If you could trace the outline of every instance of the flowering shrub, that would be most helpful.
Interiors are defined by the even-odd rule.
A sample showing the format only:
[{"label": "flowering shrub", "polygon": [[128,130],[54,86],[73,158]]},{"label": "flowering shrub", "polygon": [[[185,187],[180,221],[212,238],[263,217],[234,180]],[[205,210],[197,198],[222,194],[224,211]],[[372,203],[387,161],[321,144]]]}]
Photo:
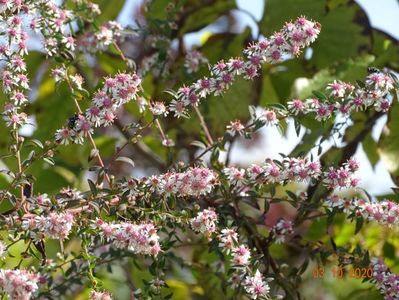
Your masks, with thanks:
[{"label": "flowering shrub", "polygon": [[[267,37],[247,37],[233,47],[215,59],[208,45],[219,41],[217,34],[198,48],[185,46],[184,35],[208,24],[194,15],[197,9],[213,20],[233,8],[236,4],[215,2],[214,12],[205,11],[202,3],[175,4],[158,0],[142,2],[135,27],[123,26],[114,20],[119,4],[100,12],[103,6],[84,0],[56,1],[0,0],[0,21],[2,30],[0,44],[3,119],[1,128],[6,140],[1,139],[0,222],[2,230],[0,245],[0,292],[9,299],[128,299],[179,299],[178,278],[187,285],[185,299],[196,293],[214,299],[299,299],[306,290],[302,283],[323,266],[363,268],[373,272],[362,277],[366,288],[387,299],[399,299],[399,279],[392,269],[396,249],[389,241],[389,234],[398,229],[399,209],[395,194],[389,195],[390,200],[376,198],[362,188],[360,175],[361,163],[353,156],[361,142],[368,157],[395,157],[397,149],[382,139],[378,149],[370,133],[378,119],[397,110],[398,79],[392,70],[398,70],[383,59],[391,53],[388,45],[380,60],[357,64],[351,59],[335,68],[345,69],[344,76],[324,67],[316,73],[311,73],[310,58],[302,58],[303,51],[316,53],[324,24],[302,16],[280,24],[282,28]],[[289,125],[304,140],[290,153],[263,156],[263,162],[249,159],[247,163],[232,163],[232,148],[238,144],[255,145],[263,132],[277,128],[283,136]],[[251,101],[246,98],[259,98],[262,84],[269,93],[273,81],[284,82],[288,71],[294,77],[304,76],[309,74],[312,93],[295,92],[284,96],[283,102]],[[366,239],[365,224],[386,230],[382,251]],[[348,224],[353,227],[356,238],[344,240],[337,232]],[[386,129],[388,137],[396,137],[395,117],[390,115]],[[351,80],[349,71],[360,66],[364,76]],[[236,96],[250,109],[235,112]],[[323,142],[332,140],[345,144],[328,150]],[[315,238],[310,233],[320,228],[324,231]],[[120,280],[127,284],[122,287],[108,282]],[[220,111],[211,107],[216,103],[224,105]],[[392,177],[397,180],[397,168],[393,166]],[[316,277],[323,277],[326,272],[318,272]],[[375,61],[374,68],[365,68]]]}]

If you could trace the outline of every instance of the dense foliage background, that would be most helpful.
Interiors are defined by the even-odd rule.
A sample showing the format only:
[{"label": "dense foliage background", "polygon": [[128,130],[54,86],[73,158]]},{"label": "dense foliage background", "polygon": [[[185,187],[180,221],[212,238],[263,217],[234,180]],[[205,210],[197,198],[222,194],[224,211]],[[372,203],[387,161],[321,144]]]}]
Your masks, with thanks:
[{"label": "dense foliage background", "polygon": [[[87,53],[82,51],[60,52],[51,57],[40,51],[41,37],[33,38],[26,60],[30,83],[29,103],[24,110],[33,124],[24,126],[20,133],[25,139],[21,153],[22,159],[28,159],[28,182],[33,194],[58,195],[62,189],[69,188],[95,193],[97,176],[90,142],[56,147],[46,160],[41,159],[41,149],[53,144],[55,131],[63,126],[77,113],[71,99],[76,97],[83,108],[88,107],[90,97],[103,83],[103,77],[114,75],[121,71],[136,72],[141,76],[145,98],[169,103],[172,97],[164,91],[175,90],[209,74],[208,64],[203,62],[193,72],[187,67],[187,54],[192,46],[188,35],[202,30],[197,48],[211,64],[241,55],[244,48],[262,36],[270,36],[288,21],[303,15],[320,23],[322,29],[319,38],[298,58],[265,65],[252,81],[238,79],[223,96],[210,96],[199,106],[214,140],[222,139],[231,120],[239,119],[244,124],[250,120],[249,106],[287,105],[287,101],[296,98],[304,99],[314,96],[313,91],[324,91],[328,83],[338,80],[354,83],[368,76],[370,67],[398,72],[399,66],[399,44],[395,38],[371,26],[367,14],[354,0],[266,0],[262,19],[254,20],[259,30],[254,33],[249,27],[241,28],[237,5],[234,0],[154,0],[146,1],[128,16],[138,22],[123,31],[123,39],[102,51]],[[393,272],[399,274],[399,241],[397,227],[389,228],[374,223],[349,220],[342,214],[336,214],[334,218],[313,218],[295,229],[295,236],[286,244],[271,244],[269,251],[290,283],[288,299],[383,299],[380,293],[370,281],[350,277],[334,278],[331,268],[337,267],[343,258],[339,253],[358,255],[364,259],[366,249],[373,256],[380,256]],[[136,102],[128,102],[120,112],[114,126],[95,130],[93,137],[110,175],[116,181],[132,175],[138,177],[162,173],[179,166],[179,162],[190,163],[208,146],[198,118],[175,118],[172,113],[159,120],[164,132],[175,144],[166,148],[156,125],[144,126],[152,121],[152,114],[140,112]],[[173,291],[172,299],[239,299],[240,295],[226,289],[229,284],[217,273],[220,253],[209,251],[206,238],[201,238],[190,232],[184,234],[178,229],[168,241],[176,243],[172,260],[162,276],[153,273],[162,270],[140,255],[114,253],[114,257],[122,257],[95,269],[95,275],[102,289],[108,289],[115,299],[130,299],[132,291],[153,289],[155,274],[168,284],[157,297],[164,299]],[[293,121],[279,123],[281,135],[288,134],[296,128],[300,131],[301,141],[286,155],[293,156],[319,155],[323,165],[338,165],[351,158],[361,146],[373,167],[382,159],[396,186],[399,181],[399,125],[398,120],[399,104],[395,96],[390,112],[360,111],[352,114],[350,122],[343,121],[343,128],[331,138],[334,118],[321,123],[312,116],[299,117],[295,127]],[[293,220],[297,212],[289,203],[280,203],[259,207],[241,203],[239,209],[243,219],[254,220],[256,233],[264,237],[280,216]],[[261,163],[246,156],[246,150],[261,146],[262,134],[255,132],[250,140],[237,135],[228,143],[218,146],[222,163],[240,160],[240,167],[247,167],[252,163]],[[41,250],[25,237],[8,248],[9,255],[1,261],[2,268],[41,266]],[[98,28],[103,22],[117,19],[125,2],[121,0],[97,0],[102,13],[91,20],[86,19],[72,29],[77,43],[87,30]],[[72,96],[67,84],[56,84],[51,70],[65,63],[84,78],[83,91]],[[0,121],[0,169],[16,171],[18,167],[14,156],[10,156],[9,148],[14,142],[4,121]],[[57,260],[57,252],[64,251],[66,256],[83,251],[79,237],[72,236],[61,246],[58,240],[45,240],[46,258]],[[306,190],[310,202],[326,196],[326,190],[318,185],[308,187],[291,182],[288,186],[277,186],[269,193],[277,198],[286,196],[286,189],[296,194]],[[59,291],[68,299],[86,299],[93,287],[89,280],[81,285],[65,285]],[[0,211],[4,216],[15,204],[13,198],[1,200]],[[7,190],[13,179],[5,172],[0,174],[0,190]],[[387,121],[380,135],[372,135],[375,124],[387,115]],[[395,188],[388,194],[368,197],[399,201]],[[106,211],[113,216],[126,216],[122,204]],[[326,271],[324,278],[315,278],[314,270],[322,265]],[[124,158],[115,161],[115,149],[130,140],[120,153]],[[57,274],[73,283],[74,272]],[[212,157],[204,156],[206,162],[217,160],[218,151],[212,151]],[[65,6],[73,11],[76,1],[63,1]],[[9,239],[7,227],[0,234],[5,241]],[[210,23],[217,29],[217,34],[206,31]],[[0,104],[6,103],[6,96],[0,93]],[[365,192],[343,191],[346,196]],[[140,213],[133,212],[130,218],[140,219]],[[240,149],[232,156],[231,144]],[[171,247],[163,233],[164,246]],[[9,191],[18,197],[18,189]],[[34,157],[30,154],[33,148],[37,151]],[[190,261],[186,267],[180,260]],[[292,275],[301,273],[301,279]]]}]

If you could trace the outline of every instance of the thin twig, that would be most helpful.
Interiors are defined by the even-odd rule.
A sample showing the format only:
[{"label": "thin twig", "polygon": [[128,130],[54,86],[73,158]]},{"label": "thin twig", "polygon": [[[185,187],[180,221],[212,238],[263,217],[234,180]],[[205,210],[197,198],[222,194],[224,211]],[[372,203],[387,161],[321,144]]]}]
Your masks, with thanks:
[{"label": "thin twig", "polygon": [[158,119],[156,119],[155,122],[156,126],[160,132],[161,137],[163,141],[167,139],[165,134],[160,123]]},{"label": "thin twig", "polygon": [[208,140],[209,144],[210,145],[214,144],[214,142],[210,134],[209,130],[203,117],[197,106],[193,105],[195,111],[200,121],[201,125]]},{"label": "thin twig", "polygon": [[[18,129],[16,129],[15,134],[17,150],[16,154],[18,169],[19,174],[18,177],[21,177],[23,173],[21,161],[20,149],[22,145],[22,143],[21,141],[21,145],[20,145]],[[23,208],[26,213],[27,211],[25,205],[24,207],[25,202],[24,187],[21,183],[20,185],[20,201],[19,205],[17,205],[18,208],[22,207]]]},{"label": "thin twig", "polygon": [[129,61],[126,57],[123,52],[115,41],[113,43],[114,48],[115,47],[123,61],[127,64],[128,67],[129,65]]}]

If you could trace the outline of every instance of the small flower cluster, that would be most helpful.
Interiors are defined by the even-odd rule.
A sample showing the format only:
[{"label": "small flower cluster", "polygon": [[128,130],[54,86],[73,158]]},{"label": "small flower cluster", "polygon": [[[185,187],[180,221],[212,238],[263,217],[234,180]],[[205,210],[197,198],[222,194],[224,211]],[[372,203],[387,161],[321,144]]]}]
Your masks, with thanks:
[{"label": "small flower cluster", "polygon": [[387,112],[392,104],[393,95],[392,93],[395,88],[395,82],[392,75],[376,70],[367,77],[364,83],[359,83],[356,87],[351,84],[339,81],[335,81],[327,86],[327,90],[331,91],[329,97],[325,95],[307,99],[303,101],[298,99],[294,99],[287,102],[288,108],[282,107],[278,107],[258,108],[250,107],[251,117],[250,125],[244,126],[240,120],[230,121],[230,124],[226,126],[226,132],[233,136],[237,134],[241,135],[245,135],[252,132],[253,128],[258,129],[265,126],[277,126],[281,119],[285,119],[291,117],[295,118],[299,115],[313,115],[317,121],[324,121],[336,115],[340,114],[348,117],[351,113],[366,109],[373,106],[376,112]]},{"label": "small flower cluster", "polygon": [[398,226],[399,224],[399,205],[392,201],[369,202],[358,200],[354,203],[358,208],[359,211],[363,217],[371,221],[375,221],[381,224],[391,226],[395,225]]},{"label": "small flower cluster", "polygon": [[353,159],[349,159],[346,163],[344,163],[342,167],[338,168],[330,167],[323,175],[324,179],[323,180],[324,184],[330,189],[341,188],[352,188],[357,187],[358,183],[359,183],[359,179],[354,177],[354,173],[358,170],[359,166],[357,161]]},{"label": "small flower cluster", "polygon": [[28,204],[26,206],[28,211],[35,213],[41,212],[41,213],[50,211],[52,207],[52,203],[50,199],[47,194],[37,194],[39,195],[32,196],[27,199]]},{"label": "small flower cluster", "polygon": [[8,294],[10,300],[29,300],[34,293],[38,290],[38,284],[40,280],[40,276],[30,271],[17,269],[15,270],[5,270],[1,269],[0,272],[0,287],[4,292]]},{"label": "small flower cluster", "polygon": [[[138,61],[137,72],[140,76],[144,78],[149,72],[155,77],[159,78],[160,77],[165,78],[171,75],[172,67],[178,58],[180,54],[178,50],[172,44],[173,41],[169,38],[165,36],[156,34],[147,33],[143,36],[141,36],[141,42],[144,44],[149,46],[149,49],[143,53],[145,55]],[[161,53],[158,49],[163,49],[166,51],[165,54]]]},{"label": "small flower cluster", "polygon": [[207,58],[200,52],[196,50],[190,50],[192,51],[188,51],[185,57],[185,61],[184,65],[186,69],[189,74],[197,72],[202,64],[207,64],[208,62]]},{"label": "small flower cluster", "polygon": [[254,276],[250,275],[251,271],[248,271],[251,256],[251,252],[245,244],[239,244],[237,232],[233,229],[225,228],[218,234],[219,246],[227,255],[232,254],[231,263],[235,271],[232,276],[232,284],[237,287],[241,285],[243,286],[245,290],[252,299],[264,298],[268,299],[270,288],[267,282],[265,282],[259,270],[256,270]]},{"label": "small flower cluster", "polygon": [[281,183],[292,181],[309,181],[313,179],[317,179],[321,174],[321,167],[319,161],[310,161],[305,158],[291,158],[287,157],[280,161],[267,159],[265,163],[261,165],[253,164],[245,170],[240,168],[230,167],[224,169],[223,172],[231,183],[234,184],[240,185],[252,183],[258,184]]},{"label": "small flower cluster", "polygon": [[74,219],[73,215],[67,212],[65,213],[50,212],[47,216],[37,216],[24,218],[22,224],[22,228],[25,230],[29,230],[32,238],[36,240],[46,238],[64,240],[68,237],[74,223]]},{"label": "small flower cluster", "polygon": [[214,209],[210,208],[208,208],[198,213],[196,217],[192,218],[190,221],[191,228],[196,232],[204,234],[205,236],[209,238],[216,230],[216,223],[218,222],[218,218],[217,214]]},{"label": "small flower cluster", "polygon": [[70,141],[80,144],[84,142],[84,137],[86,137],[93,133],[93,127],[107,126],[112,125],[116,117],[117,110],[124,104],[137,98],[137,94],[141,88],[141,78],[134,73],[132,74],[120,73],[113,77],[106,78],[103,88],[96,93],[92,101],[92,105],[88,108],[84,114],[77,115],[69,120],[68,126],[58,130],[55,135],[56,142],[67,145]]},{"label": "small flower cluster", "polygon": [[282,218],[277,221],[277,223],[273,226],[271,231],[276,242],[278,244],[284,243],[286,240],[287,236],[291,235],[294,233],[293,226],[292,222],[283,218]]},{"label": "small flower cluster", "polygon": [[119,223],[108,223],[98,219],[94,224],[94,228],[99,229],[102,237],[111,242],[114,247],[121,249],[126,249],[138,254],[150,255],[155,256],[161,251],[158,234],[154,224],[150,223],[136,224],[132,224],[127,222]]},{"label": "small flower cluster", "polygon": [[377,111],[387,112],[391,106],[392,102],[389,95],[394,88],[394,79],[388,74],[379,71],[368,74],[363,87],[357,86],[336,80],[327,86],[327,90],[330,91],[329,100],[324,100],[316,98],[311,98],[304,101],[296,99],[288,102],[288,109],[291,115],[295,116],[301,113],[302,115],[315,114],[315,119],[319,121],[323,121],[328,119],[337,114],[349,115],[355,111],[361,111],[365,110],[371,106]]},{"label": "small flower cluster", "polygon": [[42,3],[40,3],[42,11],[40,18],[36,19],[31,25],[32,29],[42,32],[44,35],[44,46],[48,56],[52,56],[58,54],[62,48],[72,51],[76,50],[75,49],[75,39],[71,35],[66,32],[69,30],[68,25],[73,20],[71,12],[63,9],[59,7],[52,1],[37,1]]},{"label": "small flower cluster", "polygon": [[149,109],[154,116],[167,116],[168,114],[167,108],[166,108],[165,104],[161,101],[154,101],[150,103]]},{"label": "small flower cluster", "polygon": [[115,21],[109,21],[100,26],[97,31],[93,32],[86,33],[83,37],[79,42],[79,47],[81,51],[90,52],[94,52],[106,50],[111,44],[120,40],[122,35],[123,28],[120,24]]},{"label": "small flower cluster", "polygon": [[261,273],[257,270],[254,275],[255,276],[247,276],[244,281],[244,287],[246,291],[251,297],[251,299],[258,299],[258,297],[269,298],[268,294],[269,294],[270,289],[269,285],[265,282]]},{"label": "small flower cluster", "polygon": [[223,173],[227,178],[230,183],[240,186],[246,181],[245,174],[246,176],[245,171],[243,168],[231,167],[226,167],[223,169]]},{"label": "small flower cluster", "polygon": [[376,258],[371,258],[371,266],[373,270],[373,278],[377,287],[386,300],[392,300],[399,299],[399,275],[393,274],[385,265],[380,259]]},{"label": "small flower cluster", "polygon": [[[261,273],[257,269],[253,277],[251,274],[250,266],[251,252],[245,244],[239,244],[237,232],[233,229],[227,228],[221,230],[217,237],[219,241],[219,246],[227,255],[231,255],[231,261],[234,271],[231,278],[232,283],[234,287],[243,286],[245,290],[252,299],[259,299],[257,298],[269,299],[270,286],[264,281]],[[217,221],[217,216],[213,209],[206,209],[199,213],[197,217],[191,219],[190,223],[196,232],[204,233],[208,237],[216,231],[215,224]]]},{"label": "small flower cluster", "polygon": [[194,167],[182,172],[170,172],[157,176],[152,176],[147,180],[147,184],[158,191],[159,193],[169,195],[177,195],[181,197],[190,196],[198,196],[210,193],[217,182],[217,175],[213,170],[203,167]]},{"label": "small flower cluster", "polygon": [[[14,4],[13,1],[3,1],[0,5],[0,27],[4,33],[7,43],[0,42],[0,60],[5,62],[4,68],[1,74],[2,85],[3,91],[6,95],[8,100],[5,105],[2,114],[7,126],[15,130],[26,124],[28,120],[26,113],[20,111],[23,106],[28,102],[26,94],[29,89],[29,80],[26,71],[26,64],[23,57],[28,53],[27,48],[27,41],[28,35],[24,28],[24,19],[26,16],[26,10],[22,10],[22,2]],[[29,7],[25,7],[27,8],[29,12]]]},{"label": "small flower cluster", "polygon": [[110,293],[105,291],[102,292],[98,291],[92,290],[89,297],[89,300],[111,300],[113,299]]},{"label": "small flower cluster", "polygon": [[272,35],[269,39],[263,40],[258,43],[255,43],[249,47],[244,52],[250,61],[256,66],[260,63],[274,63],[282,61],[287,55],[298,56],[304,47],[308,46],[316,40],[320,32],[320,24],[308,20],[304,17],[299,17],[293,22],[289,22],[278,32]]},{"label": "small flower cluster", "polygon": [[232,58],[227,62],[221,61],[210,67],[211,71],[211,77],[204,77],[188,87],[183,87],[179,89],[175,95],[175,99],[171,102],[170,109],[176,117],[185,116],[188,105],[198,105],[200,98],[204,98],[210,94],[219,95],[225,92],[231,86],[235,79],[235,76],[240,75],[249,80],[257,76],[260,68],[263,63],[275,63],[281,61],[291,55],[299,55],[302,49],[314,41],[317,37],[320,31],[320,25],[301,17],[294,22],[287,23],[282,30],[276,33],[268,39],[262,40],[249,46],[244,52],[246,59],[238,58]]},{"label": "small flower cluster", "polygon": [[5,25],[10,42],[15,45],[18,52],[22,55],[27,54],[27,40],[29,30],[33,31],[42,35],[44,47],[44,49],[49,57],[67,51],[75,51],[75,39],[70,31],[70,25],[78,20],[77,14],[82,17],[85,15],[95,15],[99,10],[98,5],[90,3],[89,1],[82,1],[76,16],[70,11],[63,8],[63,5],[58,5],[57,1],[51,0],[21,1],[23,0],[3,0],[0,4],[0,9],[1,19]]},{"label": "small flower cluster", "polygon": [[140,76],[144,78],[147,73],[153,68],[157,66],[159,61],[159,54],[160,53],[156,52],[155,53],[145,56],[141,61],[138,67],[138,69],[137,71],[139,75]]},{"label": "small flower cluster", "polygon": [[328,210],[333,211],[335,208],[342,211],[347,214],[351,214],[356,211],[356,206],[353,204],[357,201],[354,201],[350,200],[352,199],[342,198],[335,194],[333,194],[326,199],[324,203]]},{"label": "small flower cluster", "polygon": [[395,225],[398,226],[399,224],[399,206],[396,202],[386,200],[377,202],[367,201],[362,199],[354,198],[350,199],[346,198],[341,198],[337,195],[333,195],[326,199],[325,203],[328,209],[332,210],[336,208],[344,212],[349,215],[361,216],[367,220],[376,222],[382,225],[391,227]]}]

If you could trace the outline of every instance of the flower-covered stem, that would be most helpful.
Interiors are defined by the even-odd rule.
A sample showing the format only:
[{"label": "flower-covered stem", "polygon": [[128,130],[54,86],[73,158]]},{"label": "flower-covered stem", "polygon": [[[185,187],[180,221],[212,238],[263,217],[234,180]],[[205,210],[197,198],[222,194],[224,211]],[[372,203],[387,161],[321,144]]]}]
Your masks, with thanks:
[{"label": "flower-covered stem", "polygon": [[270,266],[273,271],[276,280],[281,287],[294,298],[297,298],[291,294],[292,289],[290,281],[286,279],[280,271],[280,269],[277,263],[271,255],[269,249],[269,242],[271,242],[271,238],[269,241],[268,239],[259,237],[257,233],[247,224],[244,224],[244,228],[247,232],[255,241],[255,247],[257,251],[263,255],[262,259],[264,260],[265,266],[269,267]]},{"label": "flower-covered stem", "polygon": [[[91,133],[89,131],[88,133],[88,137],[90,142],[92,146],[95,151],[97,160],[100,165],[103,169],[105,173],[105,178],[109,186],[110,188],[111,186],[111,181],[109,176],[106,170],[105,169],[105,165],[102,159],[99,151],[93,138]],[[74,93],[74,89],[70,81],[68,74],[66,74],[65,79],[68,85],[71,92],[72,93]],[[80,115],[83,113],[78,102],[76,98],[74,96],[74,103],[77,110]]]},{"label": "flower-covered stem", "polygon": [[[398,86],[392,74],[376,70],[365,78],[363,83],[359,82],[355,85],[346,82],[336,81],[327,85],[326,90],[331,95],[327,96],[322,93],[318,93],[313,97],[305,100],[293,99],[287,103],[287,108],[281,105],[278,107],[269,107],[258,109],[250,107],[251,123],[245,126],[239,120],[231,121],[225,130],[233,136],[242,135],[249,137],[254,132],[265,126],[278,126],[282,119],[293,118],[297,121],[299,116],[304,117],[309,116],[314,117],[315,121],[323,122],[330,119],[335,116],[340,115],[346,117],[346,122],[338,123],[333,126],[332,133],[337,132],[344,126],[347,125],[347,121],[354,112],[370,109],[374,109],[375,113],[369,117],[364,128],[358,135],[358,139],[362,139],[373,126],[376,120],[390,109],[392,104],[393,92]],[[349,148],[352,144],[345,146]],[[335,90],[339,88],[339,92]]]},{"label": "flower-covered stem", "polygon": [[201,125],[203,129],[209,143],[208,146],[214,144],[214,142],[211,135],[209,130],[207,126],[203,116],[199,109],[196,105],[193,105],[194,110],[196,113],[199,119]]},{"label": "flower-covered stem", "polygon": [[384,263],[381,259],[374,257],[371,260],[370,268],[371,267],[373,271],[373,280],[376,286],[380,292],[386,300],[395,300],[399,299],[399,275],[393,273],[389,269]]},{"label": "flower-covered stem", "polygon": [[241,76],[248,80],[251,80],[258,76],[262,64],[267,63],[277,63],[283,61],[287,56],[292,57],[298,56],[304,48],[308,46],[316,40],[321,28],[319,23],[308,20],[304,17],[299,17],[293,22],[286,23],[284,27],[269,38],[252,44],[243,51],[245,58],[231,58],[226,62],[222,60],[210,67],[211,72],[210,77],[205,77],[188,86],[184,86],[179,89],[170,105],[170,109],[176,117],[187,115],[187,107],[194,107],[199,104],[201,98],[205,98],[211,94],[217,96],[222,94],[230,88],[237,76]]},{"label": "flower-covered stem", "polygon": [[335,194],[333,194],[325,199],[324,205],[328,211],[341,211],[345,213],[349,218],[361,217],[368,221],[372,221],[378,223],[383,226],[391,227],[395,226],[399,226],[399,206],[396,202],[388,200],[376,201],[365,200],[365,199],[355,197],[351,198],[342,198]]}]

